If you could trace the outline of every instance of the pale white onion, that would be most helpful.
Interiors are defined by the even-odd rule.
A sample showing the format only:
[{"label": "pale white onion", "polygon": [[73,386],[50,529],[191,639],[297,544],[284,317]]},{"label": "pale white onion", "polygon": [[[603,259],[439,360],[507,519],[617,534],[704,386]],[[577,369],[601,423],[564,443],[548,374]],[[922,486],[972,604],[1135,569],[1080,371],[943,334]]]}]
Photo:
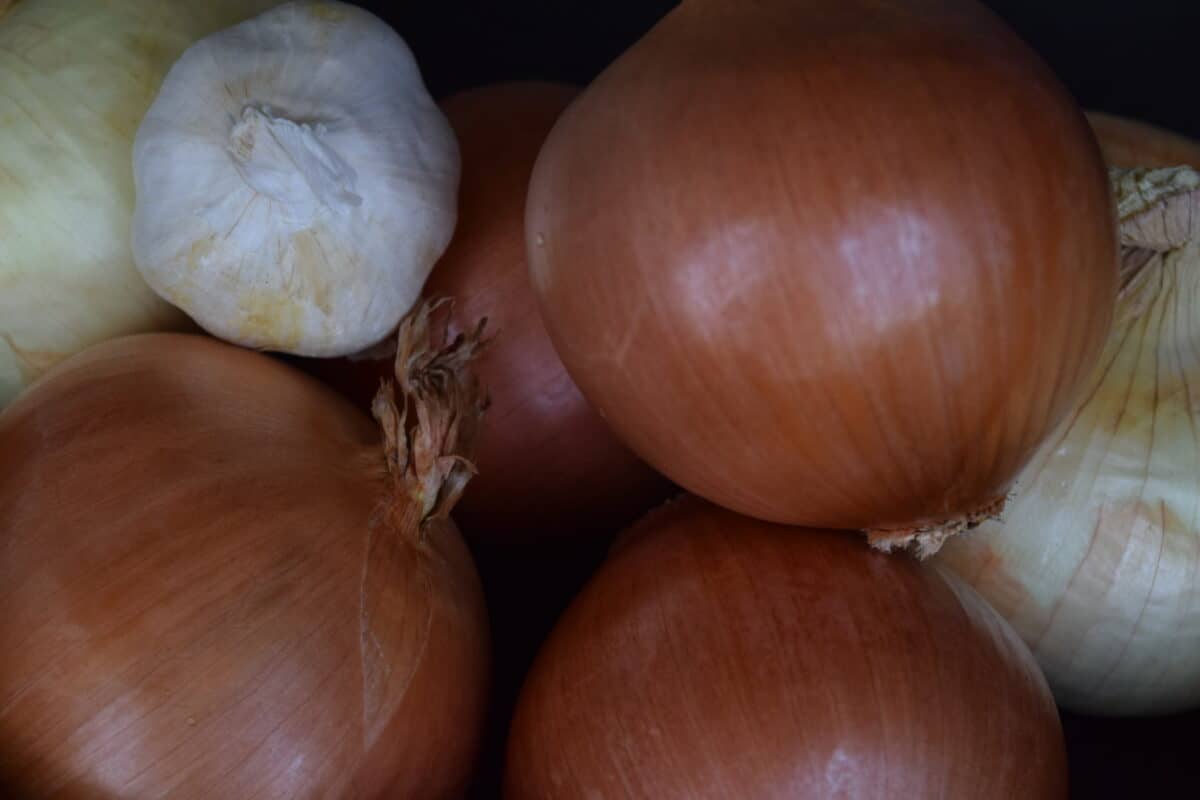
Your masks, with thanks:
[{"label": "pale white onion", "polygon": [[130,150],[137,127],[172,63],[195,40],[274,5],[274,0],[26,0],[0,14],[0,408],[53,364],[96,342],[128,333],[185,326],[186,318],[156,296],[137,273],[129,246],[129,229],[134,200]]},{"label": "pale white onion", "polygon": [[1113,171],[1122,226],[1124,284],[1116,321],[1084,401],[1023,472],[1001,522],[990,522],[944,547],[938,559],[974,585],[1016,628],[1036,655],[1061,705],[1072,710],[1105,714],[1165,713],[1200,706],[1200,172],[1180,169]]}]

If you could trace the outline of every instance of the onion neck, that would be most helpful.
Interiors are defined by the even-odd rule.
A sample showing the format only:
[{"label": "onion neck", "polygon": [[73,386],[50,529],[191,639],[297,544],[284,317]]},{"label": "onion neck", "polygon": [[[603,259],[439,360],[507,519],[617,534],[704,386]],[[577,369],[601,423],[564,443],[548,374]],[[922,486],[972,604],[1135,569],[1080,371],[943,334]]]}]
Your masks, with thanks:
[{"label": "onion neck", "polygon": [[1120,307],[1118,311],[1118,325],[1142,314],[1160,292],[1167,291],[1193,296],[1200,290],[1200,173],[1188,166],[1162,169],[1112,169],[1111,175],[1120,223],[1120,235],[1122,250]]},{"label": "onion neck", "polygon": [[291,219],[308,223],[323,209],[351,209],[361,205],[363,199],[356,193],[357,173],[325,139],[326,131],[324,124],[299,123],[275,114],[267,107],[247,106],[229,133],[228,150],[239,173],[247,185],[257,193],[269,197],[281,206]]},{"label": "onion neck", "polygon": [[447,518],[476,471],[471,457],[487,400],[471,365],[487,342],[483,339],[484,320],[473,330],[439,346],[433,335],[431,317],[442,302],[427,301],[408,314],[399,326],[395,364],[395,381],[383,384],[373,400],[372,412],[384,431],[384,457],[394,488],[391,505],[393,528],[423,539],[431,521]]},{"label": "onion neck", "polygon": [[934,556],[950,538],[999,517],[1003,511],[1008,498],[1004,495],[992,499],[980,506],[958,515],[936,522],[892,528],[870,529],[866,531],[869,543],[875,549],[888,554],[896,550],[908,550],[922,560]]}]

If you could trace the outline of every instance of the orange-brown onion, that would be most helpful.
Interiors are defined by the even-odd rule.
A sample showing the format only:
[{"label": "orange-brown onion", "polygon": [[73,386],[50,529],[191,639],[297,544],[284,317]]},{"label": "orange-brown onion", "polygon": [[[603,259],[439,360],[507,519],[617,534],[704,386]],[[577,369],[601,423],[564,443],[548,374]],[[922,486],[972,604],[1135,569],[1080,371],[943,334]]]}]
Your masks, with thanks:
[{"label": "orange-brown onion", "polygon": [[1101,347],[1113,310],[1117,279],[1115,220],[1103,163],[1086,119],[1046,67],[989,12],[972,2],[686,0],[600,76],[561,116],[538,157],[531,183],[526,228],[533,283],[551,339],[582,392],[630,447],[676,483],[721,505],[767,520],[820,527],[884,529],[876,538],[893,541],[929,527],[944,533],[992,512],[1033,450],[1070,406]]},{"label": "orange-brown onion", "polygon": [[1180,134],[1146,122],[1097,111],[1088,111],[1087,117],[1096,135],[1107,163],[1112,166],[1122,168],[1187,166],[1200,167],[1200,142]]},{"label": "orange-brown onion", "polygon": [[621,543],[564,615],[538,657],[521,695],[510,733],[505,779],[505,796],[517,800],[605,797],[702,798],[970,798],[974,800],[1066,798],[1067,767],[1060,724],[1048,687],[1026,647],[1000,617],[965,585],[906,555],[882,555],[846,532],[801,531],[745,518],[692,498],[648,515]]},{"label": "orange-brown onion", "polygon": [[[579,89],[561,83],[511,82],[462,91],[440,103],[458,137],[463,168],[459,197],[459,221],[451,245],[435,267],[426,286],[426,295],[453,298],[452,325],[460,329],[485,316],[494,335],[476,368],[490,395],[489,424],[481,431],[475,459],[479,470],[454,513],[465,534],[508,540],[581,533],[581,529],[609,532],[626,524],[669,495],[669,483],[623,446],[581,395],[564,368],[546,334],[528,278],[523,227],[526,190],[533,164],[548,130]],[[362,404],[369,404],[381,376],[390,373],[391,361],[385,359],[317,365],[336,384]]]},{"label": "orange-brown onion", "polygon": [[[379,426],[320,383],[272,359],[207,338],[165,334],[125,338],[96,346],[57,368],[0,415],[0,784],[8,797],[66,798],[443,797],[461,793],[475,763],[486,699],[488,638],[486,612],[470,555],[451,521],[436,510],[419,526],[421,511],[402,485],[415,477],[436,490],[428,444],[419,438],[451,419],[444,404],[414,432],[415,474],[389,477]],[[446,492],[462,477],[456,467],[447,476]]]}]

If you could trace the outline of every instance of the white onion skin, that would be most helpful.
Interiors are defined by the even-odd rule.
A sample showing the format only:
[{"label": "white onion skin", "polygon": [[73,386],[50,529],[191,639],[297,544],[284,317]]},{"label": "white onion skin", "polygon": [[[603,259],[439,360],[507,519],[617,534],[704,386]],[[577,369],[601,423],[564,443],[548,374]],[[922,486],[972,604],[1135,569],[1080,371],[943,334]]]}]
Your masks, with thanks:
[{"label": "white onion skin", "polygon": [[1126,168],[1147,167],[1200,166],[1200,142],[1169,130],[1138,120],[1098,111],[1088,111],[1087,118],[1098,138],[1105,160],[1110,166]]},{"label": "white onion skin", "polygon": [[1024,644],[1001,618],[964,584],[904,555],[879,555],[851,534],[790,528],[748,519],[689,497],[651,514],[628,533],[561,619],[540,653],[522,691],[510,733],[504,795],[512,800],[630,797],[665,798],[971,798],[975,800],[1066,798],[1067,768],[1061,729],[1048,687]]},{"label": "white onion skin", "polygon": [[1097,372],[1096,383],[1087,403],[1046,443],[1021,476],[1002,520],[990,522],[948,543],[936,558],[978,590],[1014,627],[1034,651],[1062,707],[1078,712],[1121,716],[1171,713],[1200,707],[1200,451],[1193,437],[1195,383],[1200,367],[1190,342],[1170,334],[1189,324],[1183,315],[1195,315],[1197,296],[1173,297],[1181,278],[1173,270],[1151,283],[1143,319],[1118,331]]},{"label": "white onion skin", "polygon": [[400,537],[388,521],[390,490],[378,426],[332,391],[273,359],[206,338],[150,333],[100,344],[60,365],[0,415],[0,711],[0,784],[11,796],[47,798],[450,797],[462,794],[477,754],[487,695],[488,631],[481,589],[468,551],[450,520],[433,521],[421,541]]},{"label": "white onion skin", "polygon": [[[937,559],[977,589],[1019,632],[1037,657],[1062,707],[1087,714],[1120,716],[1165,714],[1200,708],[1200,446],[1195,429],[1200,379],[1199,350],[1200,254],[1194,221],[1200,196],[1195,190],[1154,206],[1123,224],[1123,241],[1139,241],[1163,229],[1178,246],[1156,254],[1146,248],[1149,242],[1126,248],[1131,269],[1109,340],[1079,406],[1043,445],[1020,476],[1004,517],[947,544]],[[1120,139],[1101,141],[1118,160],[1155,166],[1187,156],[1184,139],[1132,122],[1119,128]]]},{"label": "white onion skin", "polygon": [[603,73],[561,116],[535,164],[525,221],[530,267],[548,331],[575,382],[628,446],[674,482],[725,507],[767,520],[818,527],[881,529],[899,533],[969,521],[995,511],[1023,463],[1071,406],[1104,341],[1117,286],[1115,225],[1103,161],[1085,118],[1048,69],[989,12],[972,3],[756,2],[685,1]]},{"label": "white onion skin", "polygon": [[0,316],[0,408],[55,364],[98,342],[138,332],[196,329],[188,317],[158,297],[137,272],[130,248],[130,226],[135,200],[130,154],[136,130],[172,63],[196,40],[276,5],[277,0],[24,0],[0,3],[0,176]]}]

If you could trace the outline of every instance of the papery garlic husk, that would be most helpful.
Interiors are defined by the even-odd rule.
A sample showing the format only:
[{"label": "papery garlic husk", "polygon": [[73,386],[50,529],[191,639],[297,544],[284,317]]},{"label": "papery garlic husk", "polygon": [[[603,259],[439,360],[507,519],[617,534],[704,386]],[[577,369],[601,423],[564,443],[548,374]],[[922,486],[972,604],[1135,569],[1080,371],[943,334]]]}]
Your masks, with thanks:
[{"label": "papery garlic husk", "polygon": [[138,274],[130,249],[130,225],[135,191],[130,170],[130,151],[137,128],[173,62],[201,37],[241,21],[276,4],[272,0],[25,0],[15,3],[0,2],[0,409],[57,362],[103,340],[139,332],[191,328],[186,316],[158,297]]},{"label": "papery garlic husk", "polygon": [[1175,712],[1200,705],[1200,174],[1189,168],[1112,170],[1122,227],[1123,287],[1115,324],[1082,403],[1021,474],[1002,521],[985,523],[975,531],[947,543],[937,558],[975,587],[1009,620],[1033,650],[1062,706],[1075,711],[1109,715],[1138,715]]},{"label": "papery garlic husk", "polygon": [[428,93],[410,49],[389,26],[361,8],[326,0],[291,2],[196,43],[173,66],[138,132],[133,153],[137,200],[133,226],[133,256],[148,284],[213,334],[243,346],[321,357],[352,354],[381,342],[413,305],[432,266],[449,243],[456,220],[459,153],[451,127]]}]

